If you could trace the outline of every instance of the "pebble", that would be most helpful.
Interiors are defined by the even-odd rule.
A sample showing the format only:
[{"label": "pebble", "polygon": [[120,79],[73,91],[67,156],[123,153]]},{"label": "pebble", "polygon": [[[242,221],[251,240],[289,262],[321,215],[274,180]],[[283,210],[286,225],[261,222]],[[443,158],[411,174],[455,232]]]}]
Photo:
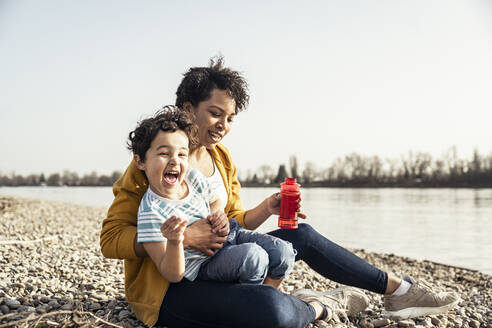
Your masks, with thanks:
[{"label": "pebble", "polygon": [[51,300],[51,298],[46,296],[42,296],[40,299],[41,302],[46,303],[50,302]]},{"label": "pebble", "polygon": [[472,319],[469,323],[469,326],[472,328],[479,328],[480,326],[480,322],[477,320]]},{"label": "pebble", "polygon": [[30,306],[23,305],[18,308],[18,312],[34,312],[37,310],[34,307]]},{"label": "pebble", "polygon": [[1,305],[0,307],[0,311],[4,314],[8,314],[10,310],[8,306],[6,305]]},{"label": "pebble", "polygon": [[472,312],[471,314],[470,312],[470,317],[477,320],[478,321],[482,320],[482,316],[478,313],[476,312]]},{"label": "pebble", "polygon": [[71,302],[67,302],[69,303],[64,303],[66,304],[62,305],[60,309],[63,310],[72,310],[73,308],[73,304]]},{"label": "pebble", "polygon": [[8,299],[5,301],[5,305],[9,307],[11,309],[16,309],[20,307],[21,305],[21,304],[18,300],[14,299]]},{"label": "pebble", "polygon": [[435,317],[432,317],[430,318],[432,325],[437,326],[439,326],[441,322],[440,321],[439,319]]},{"label": "pebble", "polygon": [[56,300],[52,300],[48,302],[48,306],[52,309],[56,310],[57,309],[61,306],[60,305]]},{"label": "pebble", "polygon": [[375,328],[377,328],[389,325],[392,322],[388,319],[376,319],[378,320],[373,320],[372,323]]},{"label": "pebble", "polygon": [[407,320],[402,320],[398,322],[398,326],[401,327],[415,327],[415,322],[413,320],[409,319]]},{"label": "pebble", "polygon": [[130,316],[131,313],[130,312],[126,310],[123,310],[119,312],[118,317],[118,318],[120,321]]},{"label": "pebble", "polygon": [[[96,316],[123,327],[145,327],[134,315],[124,297],[123,261],[108,259],[102,257],[99,246],[99,234],[102,221],[108,209],[53,202],[0,196],[0,230],[4,240],[28,240],[36,238],[57,237],[53,240],[29,244],[9,244],[0,246],[0,315],[15,314],[0,319],[0,326],[29,316],[49,314],[40,321],[40,326],[90,326],[92,318],[61,315],[50,315],[49,312],[78,310],[91,312]],[[492,322],[487,322],[492,316],[492,276],[480,272],[447,266],[427,261],[420,261],[391,254],[381,254],[358,250],[351,250],[368,262],[386,271],[391,271],[399,276],[410,274],[416,279],[424,279],[439,290],[452,290],[458,293],[462,299],[458,307],[446,313],[409,320],[396,321],[381,317],[384,306],[380,295],[366,291],[371,306],[363,313],[347,319],[342,316],[326,322],[320,321],[311,324],[306,328],[323,328],[327,327],[346,328],[408,328],[481,327],[492,328]],[[321,277],[302,262],[297,262],[292,273],[282,282],[281,291],[288,292],[302,288],[308,288],[324,291],[343,286]]]}]

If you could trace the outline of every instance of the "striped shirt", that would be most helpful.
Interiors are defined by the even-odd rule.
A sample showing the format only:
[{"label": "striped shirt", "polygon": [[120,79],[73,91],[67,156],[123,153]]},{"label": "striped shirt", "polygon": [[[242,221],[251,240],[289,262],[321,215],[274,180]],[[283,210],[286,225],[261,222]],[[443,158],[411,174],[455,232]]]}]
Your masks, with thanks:
[{"label": "striped shirt", "polygon": [[[173,200],[162,197],[158,195],[148,188],[141,201],[138,211],[137,234],[137,240],[139,243],[150,242],[165,242],[166,238],[162,234],[160,230],[161,225],[169,218],[175,215],[189,221],[188,226],[199,219],[206,218],[210,213],[210,202],[216,198],[212,192],[206,178],[196,169],[190,168],[185,179],[189,190],[188,194],[185,198],[178,200]],[[196,278],[201,264],[207,260],[209,256],[190,248],[185,248],[184,252],[185,258],[185,276],[188,280],[192,281]]]}]

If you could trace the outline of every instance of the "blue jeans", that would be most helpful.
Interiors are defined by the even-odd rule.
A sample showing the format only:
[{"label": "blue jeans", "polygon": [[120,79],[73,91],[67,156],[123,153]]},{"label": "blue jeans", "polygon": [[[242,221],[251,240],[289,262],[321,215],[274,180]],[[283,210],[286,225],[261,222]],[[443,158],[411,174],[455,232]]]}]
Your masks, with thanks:
[{"label": "blue jeans", "polygon": [[[207,281],[200,281],[190,282],[184,279],[181,283],[171,284],[162,303],[157,324],[164,325],[169,328],[180,327],[203,327],[212,328],[239,327],[299,328],[304,327],[315,319],[314,309],[306,303],[290,295],[285,294],[270,286],[264,285],[223,283]],[[352,253],[327,239],[316,231],[309,224],[299,224],[299,228],[295,230],[276,230],[268,234],[290,242],[297,251],[296,260],[303,260],[313,269],[325,277],[336,282],[361,288],[382,294],[385,290],[387,285],[387,273],[374,267]]]},{"label": "blue jeans", "polygon": [[218,252],[208,260],[201,265],[197,278],[200,280],[209,280],[225,282],[232,282],[262,284],[267,275],[273,279],[280,279],[291,272],[294,265],[295,259],[297,252],[293,249],[292,244],[279,238],[266,234],[244,229],[239,224],[235,219],[230,219],[230,231],[226,241]]}]

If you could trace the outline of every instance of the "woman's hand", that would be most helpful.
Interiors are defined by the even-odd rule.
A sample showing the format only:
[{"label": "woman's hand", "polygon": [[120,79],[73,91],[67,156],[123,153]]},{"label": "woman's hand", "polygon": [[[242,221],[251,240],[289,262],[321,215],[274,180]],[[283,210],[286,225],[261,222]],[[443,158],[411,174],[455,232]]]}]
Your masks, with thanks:
[{"label": "woman's hand", "polygon": [[169,242],[174,243],[179,243],[183,242],[184,238],[184,232],[186,228],[188,221],[179,217],[173,216],[162,224],[160,229],[162,234]]},{"label": "woman's hand", "polygon": [[222,244],[226,241],[226,237],[217,234],[212,231],[212,227],[207,219],[201,219],[188,226],[184,232],[184,247],[190,247],[205,254],[205,255],[212,256],[214,255],[215,251],[222,248]]},{"label": "woman's hand", "polygon": [[226,236],[229,232],[229,220],[223,211],[216,211],[208,216],[207,219],[211,225],[212,227],[212,231],[220,236]]},{"label": "woman's hand", "polygon": [[[268,210],[271,215],[279,215],[280,213],[281,193],[276,193],[267,198],[267,206]],[[305,219],[307,216],[303,213],[301,211],[301,204],[302,200],[299,196],[296,213],[299,218]]]}]

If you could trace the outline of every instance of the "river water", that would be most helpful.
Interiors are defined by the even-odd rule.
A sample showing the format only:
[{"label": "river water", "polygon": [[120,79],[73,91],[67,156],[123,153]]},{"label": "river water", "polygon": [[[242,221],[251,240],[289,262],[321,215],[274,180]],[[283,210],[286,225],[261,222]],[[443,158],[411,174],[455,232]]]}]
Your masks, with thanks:
[{"label": "river water", "polygon": [[[389,253],[479,270],[492,275],[492,189],[360,189],[314,188],[302,190],[302,200],[303,210],[308,216],[307,222],[328,238],[344,247],[361,248],[371,251]],[[69,202],[86,205],[108,207],[113,197],[110,187],[0,187],[0,194]],[[278,190],[273,188],[242,188],[241,193],[245,209],[256,205],[267,196]],[[259,230],[264,232],[275,229],[277,219],[272,216]]]}]

